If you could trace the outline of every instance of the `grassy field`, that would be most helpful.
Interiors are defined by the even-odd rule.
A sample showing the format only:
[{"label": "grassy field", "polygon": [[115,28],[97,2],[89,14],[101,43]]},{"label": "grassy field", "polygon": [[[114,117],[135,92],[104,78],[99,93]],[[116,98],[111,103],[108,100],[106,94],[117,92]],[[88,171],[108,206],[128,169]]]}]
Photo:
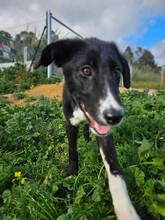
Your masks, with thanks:
[{"label": "grassy field", "polygon": [[[32,72],[28,72],[24,66],[20,64],[16,63],[14,67],[5,68],[1,73],[0,71],[0,95],[14,93],[16,98],[21,96],[24,91],[36,86],[40,84],[53,84],[61,82],[63,78],[62,74],[58,73],[58,72],[50,78],[49,79],[47,78],[46,69],[41,67],[37,70],[35,70]],[[156,89],[165,89],[165,76],[161,86],[161,80],[160,73],[158,72],[154,72],[154,70],[147,66],[144,66],[140,68],[135,66],[134,66],[130,69],[132,69],[132,76],[131,87],[134,88]],[[122,87],[122,82],[121,85]]]},{"label": "grassy field", "polygon": [[165,89],[165,72],[164,74],[164,78],[162,82],[161,81],[161,76],[159,72],[155,73],[152,69],[146,66],[141,67],[141,69],[140,69],[135,66],[132,69],[132,82],[131,84],[132,88],[146,88],[153,89],[151,88],[158,89]]},{"label": "grassy field", "polygon": [[[50,99],[43,97],[38,98],[36,104],[30,104],[15,106],[11,106],[2,96],[0,99],[0,212],[0,219],[5,219],[27,220],[31,219],[84,220],[101,220],[116,219],[113,208],[111,198],[108,187],[107,176],[95,139],[94,135],[91,134],[91,141],[87,144],[82,135],[83,125],[80,126],[78,146],[80,166],[79,175],[68,179],[63,178],[66,172],[68,164],[68,144],[65,132],[65,122],[60,101]],[[143,92],[129,91],[121,94],[125,109],[125,117],[123,123],[118,127],[114,127],[112,131],[113,132],[119,161],[123,170],[129,193],[134,205],[142,219],[150,220],[155,219],[165,219],[165,171],[164,167],[165,155],[165,91],[159,91],[154,95],[149,95],[147,90]]]}]

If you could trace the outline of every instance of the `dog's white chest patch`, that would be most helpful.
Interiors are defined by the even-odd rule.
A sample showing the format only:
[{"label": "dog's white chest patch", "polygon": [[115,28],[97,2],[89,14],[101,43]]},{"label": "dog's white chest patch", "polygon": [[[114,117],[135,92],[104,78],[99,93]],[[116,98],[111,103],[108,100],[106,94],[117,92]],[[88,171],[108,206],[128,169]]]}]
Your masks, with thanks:
[{"label": "dog's white chest patch", "polygon": [[83,111],[78,107],[76,107],[73,113],[73,115],[70,119],[71,124],[74,126],[76,126],[81,122],[86,120],[86,118]]}]

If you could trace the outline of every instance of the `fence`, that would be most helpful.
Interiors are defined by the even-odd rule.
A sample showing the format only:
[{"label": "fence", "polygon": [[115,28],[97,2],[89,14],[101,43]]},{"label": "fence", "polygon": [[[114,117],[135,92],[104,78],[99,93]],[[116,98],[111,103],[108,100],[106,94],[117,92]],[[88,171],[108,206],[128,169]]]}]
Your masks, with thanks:
[{"label": "fence", "polygon": [[[34,54],[34,57],[32,58],[32,62],[30,66],[30,68],[31,68],[34,61],[36,57],[41,41],[44,35],[45,30],[47,30],[47,44],[50,44],[52,41],[52,20],[56,21],[57,23],[61,25],[68,30],[78,37],[82,39],[83,37],[78,33],[58,19],[52,15],[51,11],[50,10],[46,12],[46,26],[44,28],[42,33],[36,50]],[[52,74],[53,68],[52,64],[50,64],[47,68],[47,74],[48,78],[50,78]]]},{"label": "fence", "polygon": [[[15,61],[19,61],[27,64],[28,69],[31,70],[33,64],[40,55],[41,50],[47,45],[45,44],[49,44],[54,41],[62,37],[52,30],[54,29],[58,30],[59,26],[70,32],[68,33],[66,33],[64,37],[69,37],[75,35],[79,38],[83,39],[83,36],[78,33],[63,22],[58,19],[52,15],[50,10],[46,12],[46,24],[43,29],[42,33],[39,40],[37,39],[32,45],[26,44],[24,41],[23,43],[18,40],[15,40],[9,37],[4,36],[0,31],[0,69],[3,69],[4,67],[13,65]],[[144,88],[148,86],[146,85],[150,83],[150,87],[159,88],[165,88],[165,78],[164,76],[165,72],[164,68],[156,73],[152,71],[145,69],[144,70],[140,69],[133,68],[132,73],[133,73],[132,78],[133,84],[132,82],[133,87],[140,87]],[[47,76],[48,78],[52,76],[53,71],[60,71],[53,67],[55,66],[49,65],[47,69]],[[54,23],[56,25],[53,27]]]},{"label": "fence", "polygon": [[26,64],[28,61],[28,65],[29,67],[29,62],[32,58],[33,56],[34,50],[32,47],[30,48],[20,42],[15,40],[12,38],[7,37],[1,33],[0,34],[0,69],[2,69],[5,67],[13,66],[16,61],[21,62]]}]

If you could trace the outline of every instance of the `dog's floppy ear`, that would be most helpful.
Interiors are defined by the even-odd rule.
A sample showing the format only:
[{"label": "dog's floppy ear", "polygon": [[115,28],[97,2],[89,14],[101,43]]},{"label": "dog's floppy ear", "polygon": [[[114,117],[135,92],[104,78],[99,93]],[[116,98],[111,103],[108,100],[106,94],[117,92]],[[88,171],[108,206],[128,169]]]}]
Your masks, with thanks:
[{"label": "dog's floppy ear", "polygon": [[131,83],[131,79],[130,70],[127,60],[121,55],[121,59],[123,68],[122,73],[123,77],[123,81],[124,85],[127,89],[130,88]]},{"label": "dog's floppy ear", "polygon": [[115,43],[112,42],[111,45],[115,51],[117,55],[118,59],[119,58],[122,68],[121,72],[123,76],[123,81],[125,88],[130,88],[131,80],[130,69],[127,61],[124,56],[120,53]]},{"label": "dog's floppy ear", "polygon": [[60,40],[54,43],[52,43],[45,47],[43,50],[39,61],[35,67],[36,68],[37,68],[42,65],[43,66],[47,66],[53,62],[59,67],[60,67],[65,63],[71,59],[74,54],[84,46],[84,41],[79,39],[63,39],[65,40]]}]

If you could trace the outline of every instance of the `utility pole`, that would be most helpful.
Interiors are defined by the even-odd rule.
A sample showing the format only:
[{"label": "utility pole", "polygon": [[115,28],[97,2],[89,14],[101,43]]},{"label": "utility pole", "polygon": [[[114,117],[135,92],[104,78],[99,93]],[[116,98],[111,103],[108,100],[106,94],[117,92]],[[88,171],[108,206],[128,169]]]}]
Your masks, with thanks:
[{"label": "utility pole", "polygon": [[165,65],[163,65],[161,69],[161,76],[160,87],[163,88],[164,79]]},{"label": "utility pole", "polygon": [[24,65],[26,65],[27,59],[27,47],[24,47]]},{"label": "utility pole", "polygon": [[[69,30],[80,38],[83,39],[83,36],[82,36],[68,26],[62,22],[58,19],[53,16],[50,10],[49,9],[46,13],[46,19],[47,35],[47,45],[51,43],[52,43],[52,19],[56,21],[56,22],[60,24]],[[52,74],[52,64],[50,64],[47,68],[47,74],[48,78],[50,78]]]},{"label": "utility pole", "polygon": [[[162,62],[161,73],[160,86],[162,89],[164,85],[163,86],[164,82],[164,78],[165,68],[165,56],[162,57]],[[163,51],[163,54],[165,54],[165,48]]]},{"label": "utility pole", "polygon": [[[46,13],[46,17],[47,31],[47,45],[51,43],[52,43],[52,14],[50,10],[49,9]],[[48,78],[50,78],[52,74],[52,64],[50,64],[47,68],[47,74]]]}]

